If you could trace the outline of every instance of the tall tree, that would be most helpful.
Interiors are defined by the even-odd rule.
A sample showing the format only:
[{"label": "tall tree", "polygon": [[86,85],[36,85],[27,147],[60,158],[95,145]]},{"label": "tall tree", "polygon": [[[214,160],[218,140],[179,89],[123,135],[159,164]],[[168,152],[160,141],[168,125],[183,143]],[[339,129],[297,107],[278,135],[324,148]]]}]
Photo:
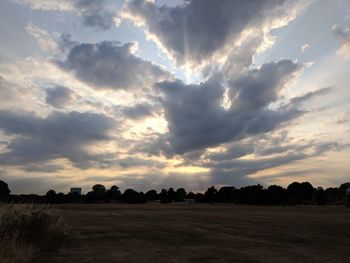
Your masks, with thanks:
[{"label": "tall tree", "polygon": [[0,181],[0,201],[2,200],[6,200],[8,197],[10,193],[10,191],[8,185],[8,184],[1,180]]}]

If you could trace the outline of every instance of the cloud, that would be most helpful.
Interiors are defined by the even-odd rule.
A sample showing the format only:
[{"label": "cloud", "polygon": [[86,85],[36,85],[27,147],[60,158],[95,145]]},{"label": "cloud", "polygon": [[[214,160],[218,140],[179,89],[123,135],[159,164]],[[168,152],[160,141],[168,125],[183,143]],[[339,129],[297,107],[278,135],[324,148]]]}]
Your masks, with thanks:
[{"label": "cloud", "polygon": [[293,98],[290,101],[290,103],[295,104],[299,104],[307,101],[311,99],[312,98],[322,95],[329,94],[332,90],[333,92],[333,87],[325,87],[327,88],[322,88],[315,91],[312,91],[305,94],[301,96]]},{"label": "cloud", "polygon": [[180,81],[167,81],[157,84],[164,95],[163,105],[168,123],[169,134],[167,138],[175,153],[179,154],[220,145],[222,143],[234,140],[240,140],[249,136],[269,132],[298,117],[303,113],[293,106],[268,109],[269,105],[277,100],[279,92],[293,77],[302,67],[298,64],[287,59],[274,63],[263,64],[259,69],[250,70],[233,82],[229,92],[229,96],[231,100],[231,107],[227,109],[223,108],[221,104],[225,90],[221,83],[221,78],[212,78],[205,82],[187,85]]},{"label": "cloud", "polygon": [[148,117],[150,117],[154,115],[154,106],[148,103],[140,103],[133,106],[127,107],[121,107],[120,110],[121,113],[128,118],[136,120],[142,119]]},{"label": "cloud", "polygon": [[286,0],[276,1],[272,0],[240,1],[223,0],[219,1],[203,0],[199,0],[185,1],[181,4],[173,7],[167,6],[157,6],[154,1],[140,0],[127,1],[120,15],[120,16],[131,20],[138,25],[144,25],[147,31],[148,37],[155,41],[178,65],[190,64],[192,66],[201,65],[216,57],[220,58],[228,55],[232,49],[249,35],[255,35],[265,40],[268,38],[267,33],[274,28],[280,27],[286,24],[296,16],[301,6],[299,1],[290,1]]},{"label": "cloud", "polygon": [[33,9],[40,10],[50,11],[69,12],[73,12],[80,16],[81,16],[83,24],[87,26],[92,27],[98,30],[109,30],[114,24],[114,16],[117,8],[114,6],[108,4],[108,1],[104,0],[62,0],[58,1],[54,0],[17,0],[17,2],[28,5]]},{"label": "cloud", "polygon": [[139,91],[149,89],[155,82],[171,78],[170,74],[158,66],[150,62],[135,56],[132,52],[135,45],[134,43],[128,43],[121,45],[117,42],[111,42],[106,41],[94,44],[88,44],[86,43],[78,44],[71,48],[65,61],[58,61],[57,63],[62,69],[72,73],[80,80],[98,89],[133,89]]},{"label": "cloud", "polygon": [[3,110],[0,113],[0,127],[6,135],[16,136],[7,144],[5,152],[0,153],[0,163],[3,165],[29,165],[31,166],[41,164],[47,161],[65,158],[69,160],[76,166],[82,168],[90,167],[99,162],[103,165],[105,159],[111,158],[108,154],[99,154],[91,153],[87,150],[88,146],[94,145],[100,142],[106,142],[112,138],[110,134],[111,130],[115,128],[113,120],[101,114],[85,112],[72,112],[66,113],[58,112],[54,112],[45,117],[36,116],[29,112],[19,113]]},{"label": "cloud", "polygon": [[31,23],[29,23],[26,28],[26,31],[32,36],[36,39],[41,49],[47,52],[55,53],[57,52],[59,48],[58,43],[59,35],[57,34],[49,34],[46,30],[42,29]]},{"label": "cloud", "polygon": [[[292,152],[288,152],[284,154],[272,157],[257,158],[251,159],[234,159],[225,161],[217,162],[209,162],[207,166],[217,170],[222,170],[231,172],[232,175],[239,176],[246,176],[255,173],[259,171],[276,167],[296,161],[305,159],[320,155],[328,151],[335,150],[337,149],[338,145],[332,142],[333,143],[326,143],[313,145],[309,145],[308,147],[303,146],[301,151]],[[309,148],[312,152],[308,154],[305,148]]]},{"label": "cloud", "polygon": [[46,89],[46,103],[51,105],[55,107],[56,108],[62,108],[69,104],[73,99],[74,93],[72,90],[63,86],[54,86],[56,87]]},{"label": "cloud", "polygon": [[0,109],[11,108],[16,108],[19,106],[23,105],[29,101],[29,99],[28,98],[32,96],[32,91],[27,88],[12,82],[7,81],[4,77],[0,75]]},{"label": "cloud", "polygon": [[195,164],[209,168],[213,183],[218,184],[230,184],[234,183],[239,186],[253,183],[256,179],[252,179],[251,175],[253,175],[264,170],[271,169],[307,159],[320,156],[326,153],[334,151],[340,151],[348,146],[339,144],[335,142],[296,140],[295,138],[286,136],[284,133],[279,133],[278,136],[272,135],[262,135],[254,136],[238,142],[229,143],[224,145],[224,151],[218,152],[208,152],[200,159]]},{"label": "cloud", "polygon": [[335,25],[332,28],[332,29],[334,33],[341,42],[341,46],[338,51],[339,54],[346,57],[346,58],[350,58],[350,22],[348,25],[343,28],[341,28]]},{"label": "cloud", "polygon": [[310,44],[305,44],[301,47],[300,51],[303,53],[304,53],[310,48]]},{"label": "cloud", "polygon": [[106,30],[110,29],[114,24],[114,12],[106,7],[106,1],[102,0],[77,0],[75,3],[75,7],[81,14],[83,20],[83,24],[87,26],[93,27],[97,29]]},{"label": "cloud", "polygon": [[16,2],[29,5],[32,9],[39,10],[44,10],[63,11],[68,11],[74,9],[73,5],[74,1],[66,0],[57,1],[55,0],[16,0]]},{"label": "cloud", "polygon": [[5,101],[13,100],[17,97],[17,93],[16,93],[15,89],[11,88],[11,84],[8,82],[7,82],[5,78],[3,78],[0,74],[0,97],[2,102],[7,102]]},{"label": "cloud", "polygon": [[231,99],[231,105],[232,109],[237,111],[248,110],[257,110],[267,106],[268,104],[277,100],[279,93],[288,81],[291,80],[301,67],[299,64],[289,60],[282,60],[276,63],[270,63],[264,64],[258,69],[251,70],[243,74],[234,81],[230,90],[229,95]]}]

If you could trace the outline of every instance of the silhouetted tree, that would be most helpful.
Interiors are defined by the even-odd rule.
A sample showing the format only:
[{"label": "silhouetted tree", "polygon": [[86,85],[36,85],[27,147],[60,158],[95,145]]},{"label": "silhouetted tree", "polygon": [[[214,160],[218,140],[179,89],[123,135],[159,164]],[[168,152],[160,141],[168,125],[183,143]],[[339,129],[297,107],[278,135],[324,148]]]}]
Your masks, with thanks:
[{"label": "silhouetted tree", "polygon": [[206,202],[213,203],[215,201],[216,193],[217,195],[217,190],[214,186],[210,186],[212,187],[208,188],[204,195],[205,199]]},{"label": "silhouetted tree", "polygon": [[348,207],[350,207],[350,192],[349,189],[346,193],[345,200],[345,205]]},{"label": "silhouetted tree", "polygon": [[186,196],[187,199],[193,199],[193,201],[196,197],[196,194],[192,192],[189,192]]},{"label": "silhouetted tree", "polygon": [[236,188],[232,186],[226,186],[220,188],[216,195],[216,201],[219,202],[230,203],[234,202],[237,198],[236,192]]},{"label": "silhouetted tree", "polygon": [[185,200],[186,196],[186,192],[184,188],[179,188],[176,190],[176,194],[175,201],[178,202],[183,202]]},{"label": "silhouetted tree", "polygon": [[[82,201],[82,196],[76,192],[72,192],[74,193],[69,193],[65,196],[66,198],[66,202],[71,203],[78,203]],[[88,192],[93,194],[92,195],[90,202],[91,201],[95,201],[95,197],[93,193],[94,192]]]},{"label": "silhouetted tree", "polygon": [[313,200],[315,204],[320,205],[325,205],[328,201],[327,195],[323,188],[322,187],[318,187],[318,188],[314,190]]},{"label": "silhouetted tree", "polygon": [[300,182],[294,182],[288,186],[287,189],[291,203],[310,203],[310,200],[311,202],[314,191],[314,189],[312,185],[308,182],[298,183]]},{"label": "silhouetted tree", "polygon": [[335,187],[337,188],[330,187],[325,190],[325,194],[326,192],[328,202],[335,203],[339,203],[340,198],[341,200],[339,193],[339,188]]},{"label": "silhouetted tree", "polygon": [[45,198],[46,202],[51,203],[57,203],[56,197],[57,195],[55,191],[54,190],[50,190],[46,193]]},{"label": "silhouetted tree", "polygon": [[106,191],[106,187],[100,184],[96,184],[92,187],[92,191],[88,192],[85,198],[87,202],[92,202],[105,200],[104,199]]},{"label": "silhouetted tree", "polygon": [[66,203],[66,198],[64,194],[65,193],[59,192],[61,193],[57,193],[56,197],[57,203],[62,204],[62,203]]},{"label": "silhouetted tree", "polygon": [[146,194],[147,200],[152,201],[154,201],[158,199],[158,195],[156,190],[150,190],[146,192]]},{"label": "silhouetted tree", "polygon": [[120,197],[121,193],[121,192],[118,186],[113,185],[110,189],[109,191],[110,191],[112,195],[112,199],[116,200]]},{"label": "silhouetted tree", "polygon": [[314,191],[314,187],[308,182],[302,182],[301,185],[301,196],[302,200],[306,200],[308,201],[312,200],[313,195]]},{"label": "silhouetted tree", "polygon": [[105,194],[104,195],[104,201],[106,202],[110,202],[110,200],[119,200],[121,195],[121,193],[119,189],[120,188],[114,185],[108,190],[107,190]]},{"label": "silhouetted tree", "polygon": [[197,193],[195,196],[195,202],[201,203],[206,202],[205,195],[201,193]]},{"label": "silhouetted tree", "polygon": [[176,193],[174,189],[173,188],[169,188],[168,190],[168,194],[167,195],[170,202],[175,201],[176,197]]},{"label": "silhouetted tree", "polygon": [[146,197],[142,192],[141,194],[136,191],[132,189],[126,189],[122,196],[122,200],[126,203],[142,203],[146,201]]},{"label": "silhouetted tree", "polygon": [[168,197],[168,190],[164,189],[162,189],[159,195],[160,203],[169,203],[170,201]]},{"label": "silhouetted tree", "polygon": [[259,184],[255,185],[243,187],[239,189],[238,194],[238,203],[247,204],[254,204],[252,205],[262,204],[266,203],[266,190],[264,190],[263,186]]},{"label": "silhouetted tree", "polygon": [[102,184],[95,184],[92,188],[93,192],[97,194],[104,194],[106,191],[105,185],[104,187]]},{"label": "silhouetted tree", "polygon": [[347,190],[350,189],[350,183],[348,182],[349,183],[344,183],[339,186],[339,198],[340,200],[344,200],[345,196],[346,198]]},{"label": "silhouetted tree", "polygon": [[268,187],[267,192],[267,203],[270,204],[277,205],[286,204],[288,200],[288,195],[287,190],[280,186],[276,185],[272,185]]},{"label": "silhouetted tree", "polygon": [[0,201],[4,201],[5,200],[9,197],[10,191],[7,183],[3,182],[5,181],[0,180]]}]

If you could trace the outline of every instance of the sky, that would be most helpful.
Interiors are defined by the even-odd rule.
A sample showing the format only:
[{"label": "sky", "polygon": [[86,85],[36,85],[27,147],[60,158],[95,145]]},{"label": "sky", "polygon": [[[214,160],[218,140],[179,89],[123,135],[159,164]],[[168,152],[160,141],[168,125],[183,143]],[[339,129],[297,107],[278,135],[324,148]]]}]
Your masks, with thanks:
[{"label": "sky", "polygon": [[315,186],[332,187],[350,180],[350,86],[350,0],[326,0],[220,0],[154,0],[0,0],[0,179],[8,183],[12,193],[44,193],[51,188],[59,192],[68,192],[70,187],[82,187],[85,193],[95,184],[117,185],[122,189],[133,188],[140,191],[173,187],[184,187],[188,190],[201,191],[212,185],[217,187],[232,185],[237,187],[259,183],[265,186],[276,184],[285,186],[295,181],[309,181]]}]

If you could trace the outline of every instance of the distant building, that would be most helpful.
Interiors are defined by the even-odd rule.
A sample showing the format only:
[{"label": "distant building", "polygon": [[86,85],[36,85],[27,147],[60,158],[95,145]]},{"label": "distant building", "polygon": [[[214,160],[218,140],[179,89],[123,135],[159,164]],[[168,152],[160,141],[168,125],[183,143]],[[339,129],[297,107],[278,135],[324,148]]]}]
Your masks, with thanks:
[{"label": "distant building", "polygon": [[75,194],[81,195],[82,189],[83,188],[79,188],[75,187],[74,188],[70,188],[70,194],[77,193]]}]

